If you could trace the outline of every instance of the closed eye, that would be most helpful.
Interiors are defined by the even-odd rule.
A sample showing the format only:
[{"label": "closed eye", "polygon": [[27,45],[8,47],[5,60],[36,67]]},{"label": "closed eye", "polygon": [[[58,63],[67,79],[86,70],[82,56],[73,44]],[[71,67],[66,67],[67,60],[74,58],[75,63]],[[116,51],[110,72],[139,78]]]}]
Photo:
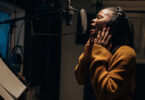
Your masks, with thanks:
[{"label": "closed eye", "polygon": [[97,19],[105,18],[102,16],[102,15],[97,15]]}]

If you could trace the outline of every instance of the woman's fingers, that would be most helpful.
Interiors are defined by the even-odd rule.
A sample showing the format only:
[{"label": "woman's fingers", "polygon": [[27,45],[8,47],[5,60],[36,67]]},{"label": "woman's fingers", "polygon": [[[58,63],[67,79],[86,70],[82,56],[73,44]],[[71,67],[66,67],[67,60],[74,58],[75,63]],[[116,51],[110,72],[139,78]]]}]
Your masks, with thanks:
[{"label": "woman's fingers", "polygon": [[92,44],[94,41],[94,37],[92,36],[90,36],[87,42],[87,44]]},{"label": "woman's fingers", "polygon": [[97,36],[94,40],[94,43],[97,44],[101,45],[107,48],[109,47],[111,38],[112,37],[110,33],[109,35],[109,32],[110,28],[104,28],[101,33],[101,31],[98,32]]},{"label": "woman's fingers", "polygon": [[90,44],[91,38],[90,36],[87,42],[87,44]]},{"label": "woman's fingers", "polygon": [[99,41],[97,41],[101,46],[101,44],[104,45],[104,43],[106,32],[106,28],[103,28],[102,32],[98,32],[97,39]]},{"label": "woman's fingers", "polygon": [[107,28],[102,41],[105,41],[107,38],[108,37],[110,28],[109,27]]},{"label": "woman's fingers", "polygon": [[94,35],[91,35],[87,43],[92,44],[94,43],[97,44],[101,45],[107,48],[110,47],[111,34],[110,36],[109,32],[110,28],[104,28],[101,32],[100,30],[95,38]]},{"label": "woman's fingers", "polygon": [[94,43],[94,37],[92,35],[91,38],[90,44]]},{"label": "woman's fingers", "polygon": [[101,35],[102,32],[100,30],[97,35],[94,39],[94,43],[97,44],[99,43]]},{"label": "woman's fingers", "polygon": [[101,35],[101,31],[99,31],[97,35],[97,39],[100,39]]},{"label": "woman's fingers", "polygon": [[104,38],[104,36],[106,32],[106,28],[103,28],[100,39],[102,41]]},{"label": "woman's fingers", "polygon": [[105,44],[107,47],[110,41],[112,36],[110,35],[109,35],[106,40],[104,44]]},{"label": "woman's fingers", "polygon": [[103,43],[104,41],[104,45],[107,46],[109,43],[110,38],[111,40],[111,35],[109,35],[109,32],[110,28],[107,28],[107,30],[102,41]]}]

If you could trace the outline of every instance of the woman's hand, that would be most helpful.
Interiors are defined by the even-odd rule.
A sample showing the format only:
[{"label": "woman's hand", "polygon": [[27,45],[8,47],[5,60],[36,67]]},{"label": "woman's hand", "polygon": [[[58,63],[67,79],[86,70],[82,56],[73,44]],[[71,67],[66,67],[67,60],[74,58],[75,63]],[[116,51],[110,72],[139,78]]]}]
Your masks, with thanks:
[{"label": "woman's hand", "polygon": [[111,35],[109,33],[110,28],[105,28],[101,31],[103,32],[99,31],[96,37],[94,37],[94,34],[90,36],[89,41],[88,39],[87,44],[97,44],[103,46],[109,50],[111,49],[112,45],[112,43],[110,43]]},{"label": "woman's hand", "polygon": [[109,32],[110,28],[104,28],[101,33],[101,31],[98,32],[97,37],[94,38],[94,44],[97,44],[103,46],[109,50],[111,49],[112,45],[112,43],[110,43],[111,35],[110,33],[109,35]]}]

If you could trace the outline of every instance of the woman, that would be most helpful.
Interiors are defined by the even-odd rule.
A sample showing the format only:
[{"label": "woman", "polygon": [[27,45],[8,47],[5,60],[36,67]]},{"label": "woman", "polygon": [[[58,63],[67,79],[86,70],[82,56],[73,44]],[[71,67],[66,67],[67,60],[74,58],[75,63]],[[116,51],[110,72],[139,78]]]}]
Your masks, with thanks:
[{"label": "woman", "polygon": [[134,49],[133,34],[130,29],[128,20],[125,15],[123,11],[120,7],[108,7],[110,8],[105,8],[100,11],[95,19],[93,19],[91,24],[92,28],[90,32],[91,34],[89,39],[87,43],[85,44],[84,51],[79,58],[79,62],[77,66],[75,68],[75,75],[77,80],[79,84],[81,84],[85,85],[84,96],[84,100],[133,100],[132,96],[135,86],[135,73],[136,59],[136,55]]}]

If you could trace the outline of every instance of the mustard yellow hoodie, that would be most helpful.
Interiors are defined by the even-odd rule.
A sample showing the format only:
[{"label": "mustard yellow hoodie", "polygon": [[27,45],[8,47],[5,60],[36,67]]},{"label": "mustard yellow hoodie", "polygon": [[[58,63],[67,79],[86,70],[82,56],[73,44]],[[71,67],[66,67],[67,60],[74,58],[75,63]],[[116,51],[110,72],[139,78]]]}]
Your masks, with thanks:
[{"label": "mustard yellow hoodie", "polygon": [[89,73],[93,89],[96,95],[97,99],[98,100],[132,100],[131,96],[129,95],[133,93],[135,86],[135,75],[136,59],[136,55],[134,49],[130,47],[125,45],[118,48],[116,52],[113,54],[105,48],[102,46],[95,44],[94,45],[86,44],[84,50],[84,51],[79,58],[79,62],[75,68],[75,75],[77,80],[79,84],[85,84],[85,81],[88,70],[89,72]]}]

